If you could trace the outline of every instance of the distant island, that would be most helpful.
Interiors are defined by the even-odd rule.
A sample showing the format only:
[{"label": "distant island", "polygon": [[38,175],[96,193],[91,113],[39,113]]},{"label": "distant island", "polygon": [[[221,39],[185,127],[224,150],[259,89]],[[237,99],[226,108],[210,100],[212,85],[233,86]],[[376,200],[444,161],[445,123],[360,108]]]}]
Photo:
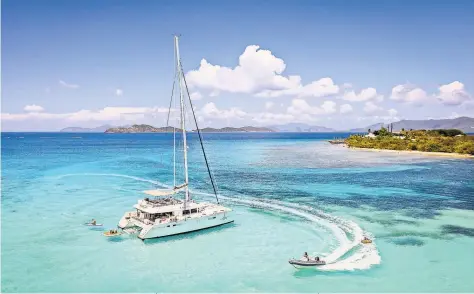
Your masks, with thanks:
[{"label": "distant island", "polygon": [[112,128],[115,126],[107,125],[103,125],[98,127],[93,128],[73,127],[69,127],[61,129],[60,132],[73,133],[102,133],[106,131],[107,129]]},{"label": "distant island", "polygon": [[150,125],[142,124],[138,125],[134,125],[126,127],[115,127],[105,130],[105,133],[163,133],[172,132],[174,131],[172,130],[181,131],[181,129],[170,127],[154,127]]},{"label": "distant island", "polygon": [[460,130],[454,129],[420,130],[408,130],[403,129],[399,132],[395,132],[383,127],[381,129],[364,135],[351,135],[343,142],[349,147],[382,150],[411,151],[415,151],[439,153],[454,153],[468,155],[474,155],[474,136],[469,136]]},{"label": "distant island", "polygon": [[[387,124],[381,123],[374,124],[364,128],[344,129],[338,130],[322,126],[310,125],[302,123],[286,123],[288,124],[265,126],[267,127],[259,127],[247,126],[243,127],[205,128],[201,129],[202,132],[295,132],[322,133],[339,132],[362,133],[366,133],[368,129],[379,129]],[[460,118],[448,119],[410,120],[403,120],[392,123],[393,131],[399,131],[403,129],[407,130],[414,129],[412,130],[422,129],[426,130],[441,129],[458,129],[466,133],[474,133],[474,118],[468,117],[458,117]],[[96,133],[141,133],[172,132],[172,128],[168,129],[164,127],[158,128],[144,124],[139,124],[135,125],[119,126],[104,125],[93,128],[73,127],[64,128],[59,132],[80,133],[87,133],[91,132]]]},{"label": "distant island", "polygon": [[[139,125],[134,125],[127,127],[115,127],[105,130],[105,133],[163,133],[172,132],[175,130],[180,133],[182,130],[178,128],[168,127],[154,127],[150,125],[141,124]],[[274,131],[268,128],[262,127],[245,126],[240,128],[229,127],[219,128],[204,128],[199,130],[202,132],[214,133],[221,132],[272,132]],[[194,133],[198,130],[193,130]]]}]

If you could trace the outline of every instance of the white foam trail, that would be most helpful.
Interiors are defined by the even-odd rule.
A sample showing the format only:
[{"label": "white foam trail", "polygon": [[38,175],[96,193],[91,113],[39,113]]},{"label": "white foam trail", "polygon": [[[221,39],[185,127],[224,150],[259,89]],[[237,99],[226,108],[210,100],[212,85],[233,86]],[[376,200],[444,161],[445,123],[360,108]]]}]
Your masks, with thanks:
[{"label": "white foam trail", "polygon": [[[254,206],[273,209],[282,211],[296,215],[323,226],[330,230],[336,238],[339,244],[332,252],[325,256],[326,265],[317,267],[320,270],[346,270],[367,269],[376,264],[381,263],[381,258],[374,242],[368,245],[361,245],[360,242],[364,236],[370,237],[374,240],[370,233],[364,231],[354,222],[316,210],[311,207],[280,201],[260,198],[256,199],[248,198],[244,199],[236,197],[228,197],[220,195],[220,199],[225,199],[232,202]],[[80,174],[68,174],[57,177],[58,179],[71,176],[104,176],[121,177],[154,184],[167,188],[171,187],[160,182],[138,177],[120,174],[82,173]],[[214,196],[213,194],[196,191],[191,191],[195,194],[206,196]],[[353,251],[349,256],[344,259],[339,259],[352,250]],[[352,238],[348,238],[348,234],[352,236]]]},{"label": "white foam trail", "polygon": [[[324,226],[331,230],[339,243],[338,247],[324,258],[328,265],[317,267],[321,270],[346,270],[367,269],[376,264],[380,263],[381,259],[377,249],[374,243],[362,246],[360,242],[364,236],[371,236],[374,240],[370,233],[364,231],[354,222],[330,215],[321,211],[317,211],[310,207],[279,201],[273,201],[268,199],[264,199],[253,200],[229,197],[219,195],[220,198],[247,205],[264,207],[278,210],[293,214],[304,218]],[[338,260],[352,250],[356,251],[344,260]],[[194,191],[194,194],[213,196],[212,194]],[[347,232],[353,236],[352,240],[347,237]],[[305,212],[305,210],[313,212],[311,213]],[[268,202],[262,202],[264,200]]]},{"label": "white foam trail", "polygon": [[[335,223],[341,230],[352,235],[351,241],[346,234],[342,241],[338,238],[340,246],[327,256],[325,259],[328,264],[317,268],[327,270],[344,270],[367,269],[376,264],[380,264],[381,258],[374,242],[374,237],[368,232],[362,230],[355,222],[331,215],[307,206],[291,203],[279,201],[273,201],[285,206],[294,207],[301,210],[308,211],[318,216],[322,219]],[[373,240],[373,243],[368,245],[361,245],[360,241],[365,236]],[[342,260],[339,259],[351,250],[353,250],[349,257]]]},{"label": "white foam trail", "polygon": [[137,181],[146,182],[158,185],[165,186],[167,186],[159,182],[152,180],[142,178],[138,177],[120,174],[99,173],[98,173],[78,173],[74,174],[68,174],[60,175],[53,178],[60,179],[65,177],[80,176],[100,176],[119,177],[132,179]]}]

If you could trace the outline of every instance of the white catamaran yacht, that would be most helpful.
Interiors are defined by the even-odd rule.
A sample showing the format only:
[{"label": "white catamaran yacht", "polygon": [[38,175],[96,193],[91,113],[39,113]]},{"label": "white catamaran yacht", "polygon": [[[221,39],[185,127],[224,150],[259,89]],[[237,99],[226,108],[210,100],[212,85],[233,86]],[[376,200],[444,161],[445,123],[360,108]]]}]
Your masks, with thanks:
[{"label": "white catamaran yacht", "polygon": [[[144,191],[148,196],[134,205],[135,211],[126,212],[119,222],[118,227],[127,233],[137,233],[139,238],[143,240],[181,234],[219,226],[230,223],[234,221],[231,214],[232,210],[219,204],[216,185],[212,174],[210,170],[201,135],[193,108],[181,63],[179,51],[179,37],[174,37],[176,65],[176,79],[173,86],[168,117],[168,123],[171,110],[171,105],[173,101],[174,85],[178,83],[179,93],[180,114],[179,121],[182,134],[184,183],[176,184],[176,132],[177,128],[173,127],[174,137],[173,141],[174,149],[173,157],[174,177],[174,184],[172,189],[161,189]],[[188,175],[188,164],[185,115],[185,97],[188,100],[195,123],[208,174],[218,203],[197,202],[190,197]],[[182,200],[172,196],[184,191],[184,196]]]}]

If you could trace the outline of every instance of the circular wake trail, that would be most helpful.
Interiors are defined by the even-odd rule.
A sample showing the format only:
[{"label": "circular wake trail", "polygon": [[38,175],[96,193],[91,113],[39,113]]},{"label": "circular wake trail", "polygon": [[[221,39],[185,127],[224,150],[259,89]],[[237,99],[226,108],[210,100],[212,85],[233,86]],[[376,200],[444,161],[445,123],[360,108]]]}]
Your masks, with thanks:
[{"label": "circular wake trail", "polygon": [[[310,207],[306,207],[280,201],[273,201],[268,199],[251,200],[231,197],[219,196],[220,198],[239,203],[260,207],[278,210],[298,216],[328,228],[338,240],[339,246],[324,258],[327,264],[323,266],[320,266],[316,269],[323,270],[346,270],[367,269],[376,264],[380,263],[381,259],[375,244],[363,245],[360,242],[364,236],[372,237],[370,233],[363,231],[355,222],[342,219],[314,209]],[[349,256],[343,259],[339,259],[345,255],[352,250],[353,250]],[[198,194],[212,196],[212,194],[197,192],[193,193]],[[348,234],[352,235],[351,239],[348,238]],[[268,201],[263,203],[262,200]]]},{"label": "circular wake trail", "polygon": [[[326,265],[317,267],[320,270],[331,270],[335,271],[348,270],[366,269],[381,262],[381,258],[374,243],[363,246],[360,242],[364,236],[370,237],[373,241],[373,236],[369,233],[364,231],[354,222],[335,216],[333,216],[311,207],[276,200],[266,199],[258,199],[230,197],[220,195],[219,197],[228,201],[246,205],[277,210],[292,214],[301,217],[325,227],[330,230],[338,242],[338,246],[332,252],[325,256]],[[71,176],[100,176],[121,177],[154,184],[161,186],[165,188],[170,188],[170,186],[157,181],[126,175],[118,174],[82,173],[80,174],[69,174],[58,176],[58,179]],[[214,194],[196,191],[191,191],[195,194],[214,197]]]}]

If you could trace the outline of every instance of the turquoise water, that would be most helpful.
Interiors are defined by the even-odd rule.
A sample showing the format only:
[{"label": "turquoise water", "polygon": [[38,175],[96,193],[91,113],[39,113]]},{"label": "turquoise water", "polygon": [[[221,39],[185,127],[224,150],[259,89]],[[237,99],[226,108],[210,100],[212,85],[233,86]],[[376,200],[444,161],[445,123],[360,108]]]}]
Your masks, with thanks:
[{"label": "turquoise water", "polygon": [[[164,134],[60,134],[2,133],[2,204],[1,291],[8,292],[341,292],[347,291],[380,292],[466,292],[474,290],[474,161],[349,150],[323,141],[342,134],[205,134],[207,150],[223,202],[236,211],[235,224],[192,234],[144,242],[128,237],[109,239],[102,237],[102,230],[81,225],[93,217],[105,225],[103,229],[114,228],[121,216],[142,196],[141,191],[172,184],[172,137]],[[201,200],[213,201],[198,142],[193,134],[189,143],[192,196]],[[331,263],[317,270],[296,270],[286,262],[290,257],[300,257],[304,251],[323,257]],[[364,234],[374,237],[375,245],[360,246],[357,239]]]}]

